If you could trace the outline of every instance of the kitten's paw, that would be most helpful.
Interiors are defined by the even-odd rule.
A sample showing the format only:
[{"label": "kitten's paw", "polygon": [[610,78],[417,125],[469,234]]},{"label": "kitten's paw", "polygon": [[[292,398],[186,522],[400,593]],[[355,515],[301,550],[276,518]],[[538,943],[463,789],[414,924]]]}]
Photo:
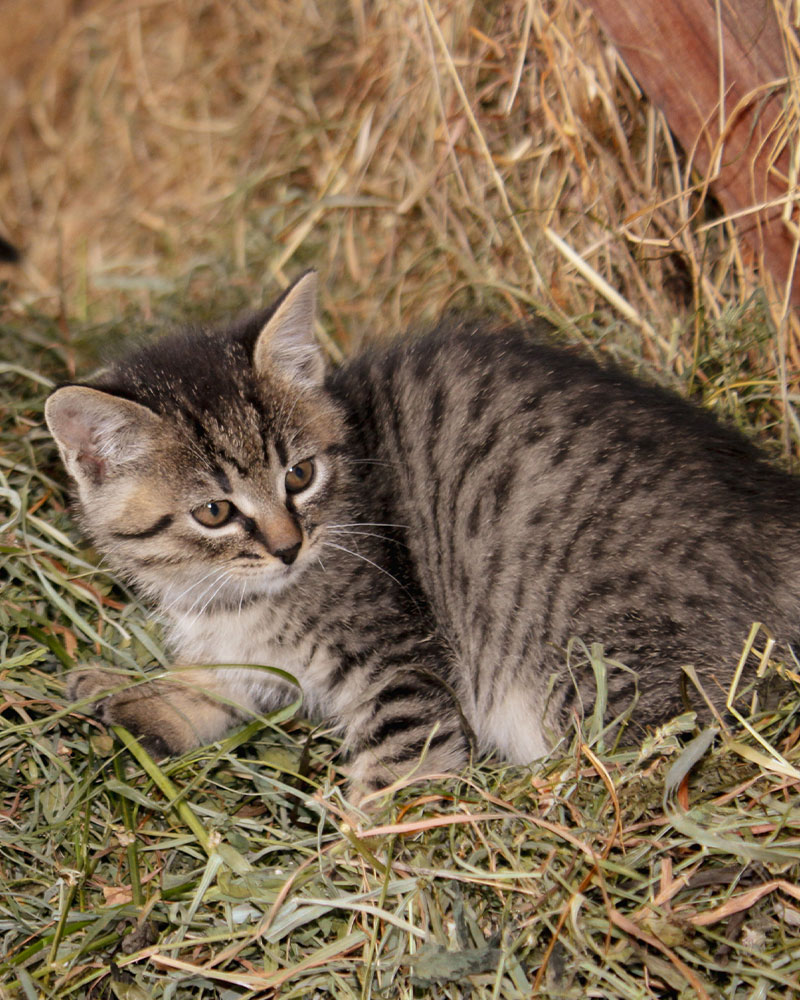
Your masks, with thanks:
[{"label": "kitten's paw", "polygon": [[66,691],[68,699],[75,701],[93,699],[83,710],[106,725],[121,725],[135,735],[150,755],[159,758],[182,753],[199,743],[187,720],[183,718],[179,704],[175,704],[174,691],[169,696],[160,682],[137,683],[120,690],[125,678],[108,670],[89,668],[71,672]]},{"label": "kitten's paw", "polygon": [[107,725],[111,725],[121,721],[114,713],[115,696],[127,693],[118,689],[124,684],[124,678],[107,670],[92,668],[86,668],[73,671],[68,678],[66,690],[67,698],[72,701],[84,701],[91,699],[87,705],[82,706],[82,710]]},{"label": "kitten's paw", "polygon": [[[71,701],[81,701],[94,696],[105,690],[109,690],[120,684],[120,680],[108,671],[95,668],[85,668],[72,671],[69,675],[66,686],[66,698]],[[86,709],[97,715],[95,705],[89,705]]]},{"label": "kitten's paw", "polygon": [[354,755],[346,769],[348,778],[347,797],[349,801],[367,813],[376,811],[392,792],[394,785],[403,786],[427,781],[432,775],[459,770],[465,762],[464,753],[441,755],[436,753],[423,757],[410,755],[407,759],[387,764],[373,748]]},{"label": "kitten's paw", "polygon": [[385,796],[381,792],[393,784],[399,775],[380,764],[374,753],[367,751],[356,755],[344,769],[347,776],[347,801],[369,814],[377,811]]}]

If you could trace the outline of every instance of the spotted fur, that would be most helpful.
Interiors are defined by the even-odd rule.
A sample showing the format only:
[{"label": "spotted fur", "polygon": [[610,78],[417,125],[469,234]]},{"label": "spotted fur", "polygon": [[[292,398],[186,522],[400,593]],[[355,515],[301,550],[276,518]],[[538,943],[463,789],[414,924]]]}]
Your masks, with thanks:
[{"label": "spotted fur", "polygon": [[[60,387],[47,402],[47,420],[77,487],[79,520],[111,564],[158,605],[180,670],[166,680],[111,693],[116,678],[96,669],[75,674],[72,697],[97,696],[98,715],[142,734],[156,751],[177,752],[220,736],[236,722],[295,697],[293,685],[249,664],[283,668],[301,684],[308,712],[338,723],[350,752],[356,787],[373,789],[414,768],[426,773],[462,766],[472,740],[512,761],[527,762],[546,753],[574,714],[592,711],[595,679],[585,670],[566,670],[564,649],[572,635],[602,642],[608,655],[629,665],[609,676],[609,718],[636,702],[633,727],[657,723],[682,706],[682,664],[694,665],[706,691],[719,705],[752,621],[765,621],[785,642],[795,639],[800,595],[797,480],[767,465],[743,439],[675,396],[549,344],[542,330],[491,330],[479,325],[450,323],[420,338],[365,352],[327,374],[312,337],[315,277],[307,273],[268,311],[223,331],[190,330],[147,346],[83,384]],[[191,513],[202,509],[205,520],[232,516],[218,527],[206,527]]]}]

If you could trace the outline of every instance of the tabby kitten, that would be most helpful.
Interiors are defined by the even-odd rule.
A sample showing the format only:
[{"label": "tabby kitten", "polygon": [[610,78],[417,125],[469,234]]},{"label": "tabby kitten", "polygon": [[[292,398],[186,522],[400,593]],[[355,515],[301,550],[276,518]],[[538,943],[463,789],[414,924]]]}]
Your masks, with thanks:
[{"label": "tabby kitten", "polygon": [[633,668],[611,673],[608,717],[621,713],[638,696],[634,719],[641,725],[657,723],[682,707],[682,664],[694,664],[706,692],[720,704],[752,620],[765,621],[785,642],[797,638],[800,606],[799,481],[765,464],[743,439],[675,396],[543,342],[534,330],[492,330],[465,324],[444,326],[421,338],[369,351],[328,373],[312,336],[316,277],[308,272],[269,309],[224,331],[190,330],[145,347],[86,382],[59,387],[47,401],[46,418],[76,485],[80,522],[113,567],[159,606],[178,665],[224,665],[191,669],[122,692],[114,675],[93,668],[73,675],[71,698],[95,697],[99,718],[130,727],[157,753],[179,752],[222,736],[234,723],[293,699],[292,685],[250,664],[278,666],[298,678],[309,713],[337,722],[349,749],[356,791],[368,792],[419,766],[421,774],[461,767],[472,740],[514,762],[528,762],[548,752],[574,714],[593,710],[594,680],[565,669],[564,647],[572,635],[603,642],[606,653]]}]

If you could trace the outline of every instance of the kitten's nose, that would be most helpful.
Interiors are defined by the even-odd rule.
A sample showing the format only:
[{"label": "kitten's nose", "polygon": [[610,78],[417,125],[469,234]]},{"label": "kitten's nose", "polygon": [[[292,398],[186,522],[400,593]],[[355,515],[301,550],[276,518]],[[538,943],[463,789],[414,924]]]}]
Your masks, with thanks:
[{"label": "kitten's nose", "polygon": [[296,559],[301,547],[302,542],[297,542],[297,543],[287,548],[276,550],[273,554],[278,558],[286,565],[292,564]]},{"label": "kitten's nose", "polygon": [[279,559],[286,565],[292,564],[296,559],[302,545],[302,531],[293,517],[286,513],[271,516],[259,523],[259,531],[261,540],[270,554]]}]

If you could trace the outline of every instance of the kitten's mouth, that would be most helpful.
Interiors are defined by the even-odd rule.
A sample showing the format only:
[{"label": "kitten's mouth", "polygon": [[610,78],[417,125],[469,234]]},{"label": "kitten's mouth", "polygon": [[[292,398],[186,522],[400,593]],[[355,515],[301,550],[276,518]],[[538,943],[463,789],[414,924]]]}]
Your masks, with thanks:
[{"label": "kitten's mouth", "polygon": [[291,550],[268,557],[263,556],[240,558],[235,567],[233,575],[235,580],[247,584],[247,592],[263,591],[268,592],[284,586],[303,571],[308,562],[308,557],[313,546],[309,539],[304,539],[304,543],[298,545]]}]

